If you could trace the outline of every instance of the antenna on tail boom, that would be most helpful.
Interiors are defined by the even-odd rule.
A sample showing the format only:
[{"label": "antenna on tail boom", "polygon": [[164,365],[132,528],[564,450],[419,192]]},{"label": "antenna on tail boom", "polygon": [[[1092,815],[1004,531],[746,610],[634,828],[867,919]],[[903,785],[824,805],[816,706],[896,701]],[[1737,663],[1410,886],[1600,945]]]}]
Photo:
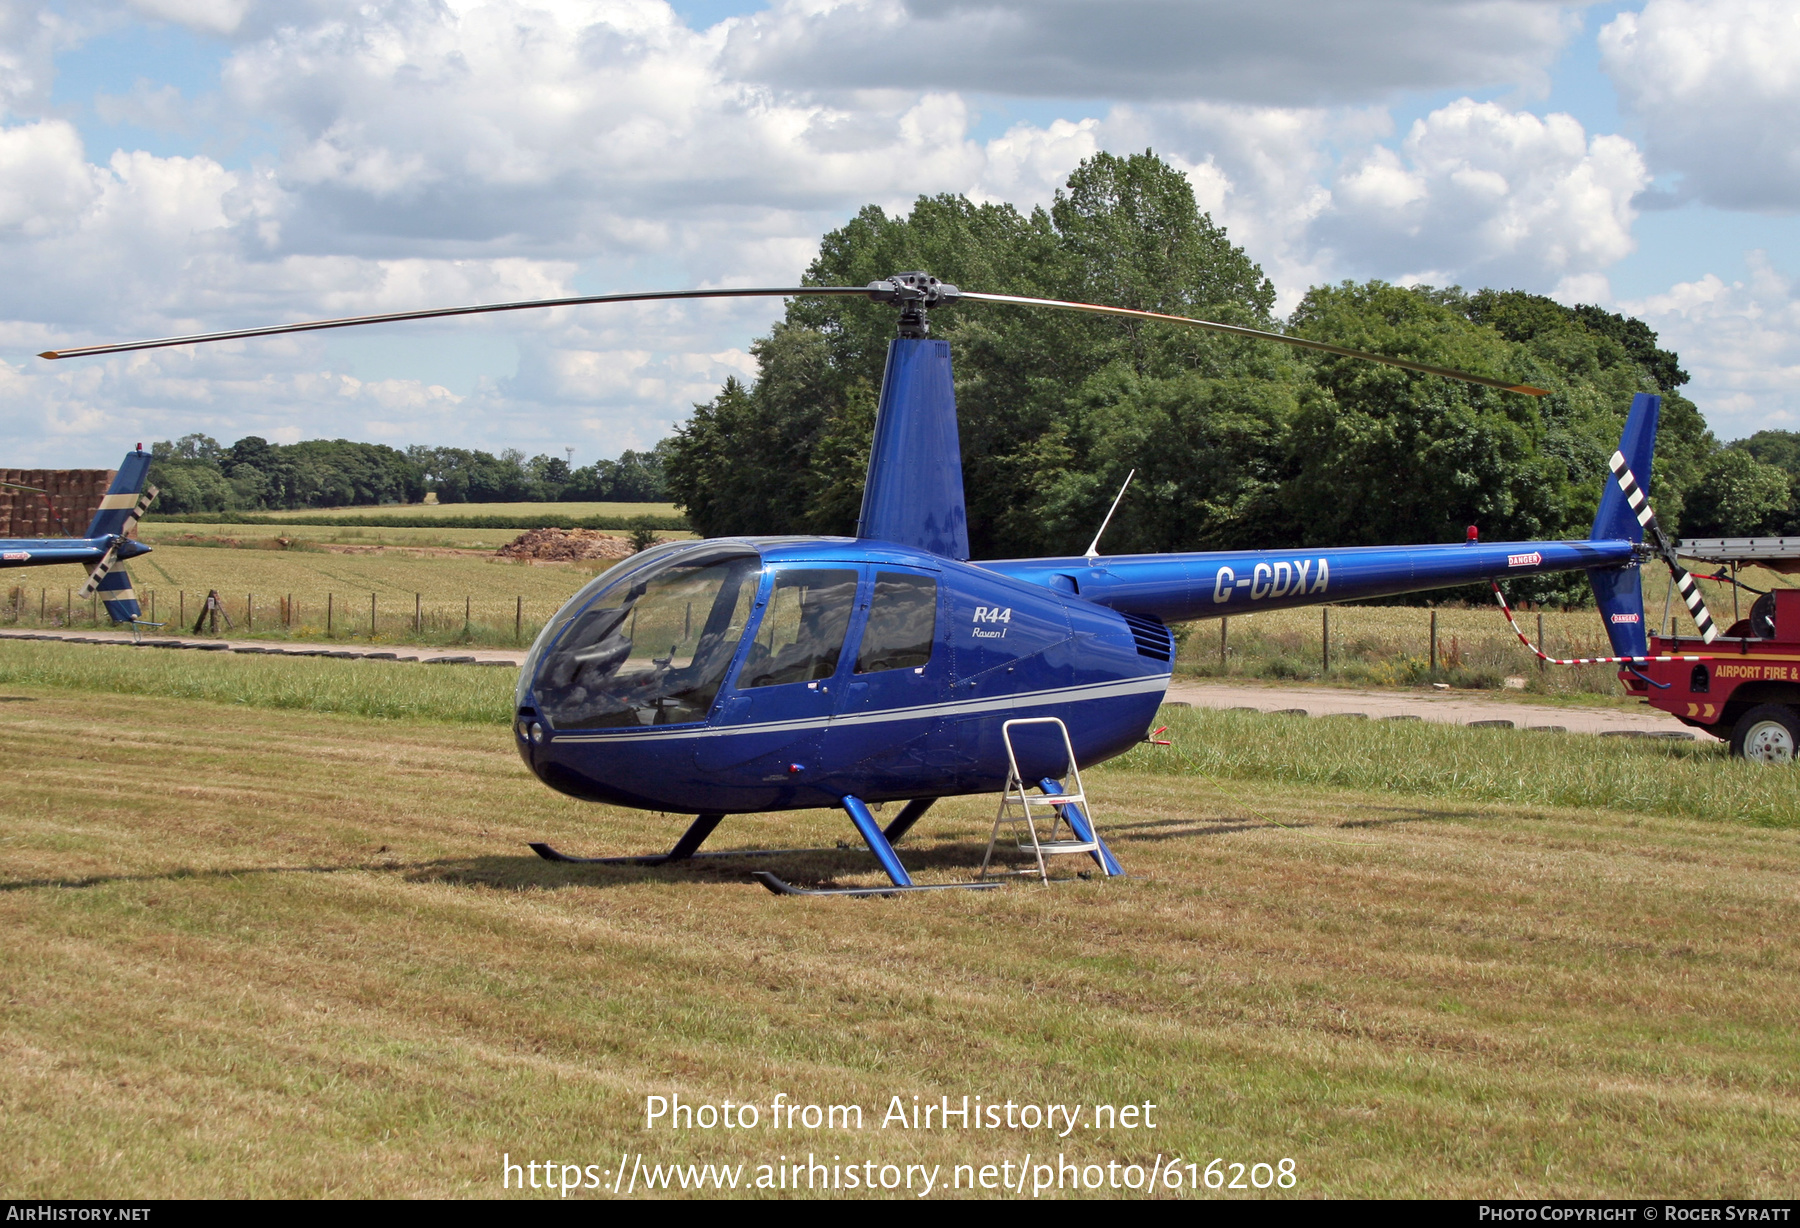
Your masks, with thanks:
[{"label": "antenna on tail boom", "polygon": [[1108,511],[1086,553],[1086,557],[1090,564],[1098,558],[1098,546],[1101,539],[1135,474],[1135,467],[1130,472]]}]

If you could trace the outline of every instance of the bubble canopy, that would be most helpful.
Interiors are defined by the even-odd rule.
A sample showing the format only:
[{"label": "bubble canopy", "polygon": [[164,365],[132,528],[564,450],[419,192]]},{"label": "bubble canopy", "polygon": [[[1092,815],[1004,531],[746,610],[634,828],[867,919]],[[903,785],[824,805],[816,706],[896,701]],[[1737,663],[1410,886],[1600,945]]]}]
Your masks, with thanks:
[{"label": "bubble canopy", "polygon": [[671,725],[704,721],[724,680],[754,608],[762,564],[760,554],[740,543],[680,542],[648,550],[603,573],[574,596],[543,631],[520,672],[519,702],[534,693],[539,714],[554,729],[590,729]]}]

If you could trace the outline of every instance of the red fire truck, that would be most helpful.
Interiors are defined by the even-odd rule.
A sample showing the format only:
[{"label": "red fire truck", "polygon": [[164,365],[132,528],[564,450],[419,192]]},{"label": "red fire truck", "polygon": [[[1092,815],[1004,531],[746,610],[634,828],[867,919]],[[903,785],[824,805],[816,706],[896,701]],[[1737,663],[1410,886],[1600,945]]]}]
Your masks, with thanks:
[{"label": "red fire truck", "polygon": [[[1729,742],[1732,754],[1768,763],[1791,763],[1800,752],[1800,588],[1783,588],[1758,594],[1743,617],[1738,617],[1739,603],[1734,598],[1732,623],[1709,644],[1699,637],[1671,634],[1666,601],[1662,633],[1649,636],[1650,655],[1699,659],[1656,661],[1620,670],[1626,689],[1690,725]],[[1715,565],[1735,582],[1739,568],[1750,564],[1779,573],[1800,573],[1800,538],[1688,539],[1677,546],[1679,556]]]}]

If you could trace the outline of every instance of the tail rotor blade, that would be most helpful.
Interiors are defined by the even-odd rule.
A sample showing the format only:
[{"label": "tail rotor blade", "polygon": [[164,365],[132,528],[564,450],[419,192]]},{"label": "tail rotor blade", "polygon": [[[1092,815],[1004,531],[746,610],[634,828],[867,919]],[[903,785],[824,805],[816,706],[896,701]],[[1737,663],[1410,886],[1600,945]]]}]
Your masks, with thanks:
[{"label": "tail rotor blade", "polygon": [[1619,487],[1648,539],[1670,568],[1678,588],[1697,628],[1706,642],[1711,643],[1720,633],[1691,574],[1679,562],[1671,544],[1661,528],[1646,495],[1636,480],[1622,452],[1615,451],[1608,464]]},{"label": "tail rotor blade", "polygon": [[1695,581],[1689,572],[1678,564],[1671,562],[1670,566],[1675,578],[1677,588],[1684,600],[1696,626],[1706,643],[1711,643],[1719,633]]},{"label": "tail rotor blade", "polygon": [[127,517],[126,524],[122,532],[124,536],[132,536],[134,529],[159,493],[158,487],[149,484],[144,490],[140,498]]},{"label": "tail rotor blade", "polygon": [[91,571],[88,579],[79,591],[79,596],[83,599],[89,598],[98,590],[118,559],[118,547],[115,541]]}]

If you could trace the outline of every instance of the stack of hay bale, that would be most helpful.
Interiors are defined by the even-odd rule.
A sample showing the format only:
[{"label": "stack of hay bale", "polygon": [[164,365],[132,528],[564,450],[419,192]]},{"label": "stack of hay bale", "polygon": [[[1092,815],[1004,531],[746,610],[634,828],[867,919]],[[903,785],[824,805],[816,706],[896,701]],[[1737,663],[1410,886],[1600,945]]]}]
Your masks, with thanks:
[{"label": "stack of hay bale", "polygon": [[0,485],[0,537],[25,538],[84,535],[116,473],[109,470],[36,470],[0,469],[0,482],[13,485]]}]

